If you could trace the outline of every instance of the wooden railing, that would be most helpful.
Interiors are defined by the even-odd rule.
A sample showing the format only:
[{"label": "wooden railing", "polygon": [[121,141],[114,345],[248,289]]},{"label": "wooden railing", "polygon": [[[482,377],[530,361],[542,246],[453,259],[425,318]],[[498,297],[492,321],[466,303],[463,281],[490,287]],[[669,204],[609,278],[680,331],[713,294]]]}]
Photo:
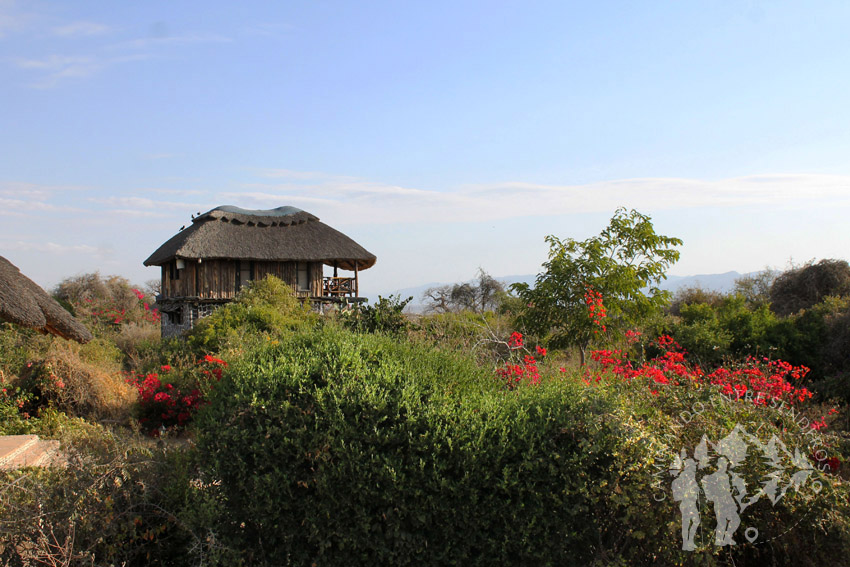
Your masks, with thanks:
[{"label": "wooden railing", "polygon": [[323,290],[322,295],[325,297],[332,297],[357,296],[357,280],[353,277],[323,277]]}]

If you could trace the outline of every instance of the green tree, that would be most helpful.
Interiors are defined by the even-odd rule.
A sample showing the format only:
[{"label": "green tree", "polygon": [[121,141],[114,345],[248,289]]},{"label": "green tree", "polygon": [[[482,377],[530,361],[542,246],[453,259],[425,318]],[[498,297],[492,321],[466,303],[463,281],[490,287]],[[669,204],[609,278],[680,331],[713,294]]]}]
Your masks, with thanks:
[{"label": "green tree", "polygon": [[581,363],[585,363],[585,351],[600,328],[590,317],[586,297],[588,290],[601,294],[607,314],[605,324],[613,332],[635,325],[660,310],[669,302],[670,294],[655,287],[664,279],[667,268],[679,259],[679,251],[673,248],[682,244],[680,239],[656,234],[649,216],[622,208],[615,212],[608,227],[597,236],[581,241],[570,239],[563,240],[551,235],[545,238],[550,247],[548,262],[543,264],[544,271],[537,276],[534,287],[522,283],[511,286],[523,302],[517,321],[525,330],[546,338],[553,347],[578,346],[581,352]]}]

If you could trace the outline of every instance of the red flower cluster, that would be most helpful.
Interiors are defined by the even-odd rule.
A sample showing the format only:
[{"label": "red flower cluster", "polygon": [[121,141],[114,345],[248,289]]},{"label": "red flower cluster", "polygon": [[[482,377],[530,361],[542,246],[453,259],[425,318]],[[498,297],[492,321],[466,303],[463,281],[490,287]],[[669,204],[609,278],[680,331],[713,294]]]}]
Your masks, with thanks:
[{"label": "red flower cluster", "polygon": [[[594,290],[591,286],[587,285],[584,299],[589,311],[589,316],[593,324],[600,328],[604,332],[606,331],[606,327],[602,321],[607,315],[603,302],[602,294]],[[598,328],[593,332],[598,334]]]},{"label": "red flower cluster", "polygon": [[790,405],[812,398],[812,394],[806,387],[798,388],[792,382],[801,380],[810,370],[804,366],[795,366],[780,360],[772,361],[766,358],[760,360],[749,356],[744,362],[731,369],[722,367],[705,376],[706,381],[720,386],[723,394],[738,399],[745,398],[757,405],[765,405],[774,400],[784,401]]},{"label": "red flower cluster", "polygon": [[510,337],[508,342],[508,346],[512,349],[518,349],[523,347],[523,335],[518,332],[513,332]]},{"label": "red flower cluster", "polygon": [[818,469],[825,472],[836,474],[839,470],[841,463],[840,459],[837,457],[826,458],[826,455],[817,453],[810,454],[811,459],[816,462]]},{"label": "red flower cluster", "polygon": [[536,365],[537,361],[532,355],[525,355],[521,364],[511,364],[509,361],[505,362],[505,367],[496,369],[496,374],[498,378],[504,380],[508,389],[514,389],[517,385],[525,380],[535,385],[539,383],[540,378],[538,369]]},{"label": "red flower cluster", "polygon": [[[537,367],[537,360],[532,354],[524,354],[521,360],[508,360],[504,362],[504,367],[496,369],[496,378],[505,383],[506,388],[510,390],[514,389],[521,383],[525,381],[535,385],[539,384],[540,378],[539,371]],[[513,332],[508,341],[509,348],[513,351],[520,349],[524,349],[524,345],[523,335],[518,332]],[[538,345],[534,348],[536,353],[541,358],[546,356],[547,352],[545,348]]]},{"label": "red flower cluster", "polygon": [[736,400],[743,399],[757,405],[775,404],[780,401],[792,406],[811,398],[812,394],[807,388],[795,386],[794,382],[801,380],[809,370],[806,366],[794,366],[781,360],[757,359],[750,356],[746,361],[730,368],[723,366],[707,374],[698,366],[691,366],[686,361],[686,354],[671,336],[658,337],[657,343],[663,350],[662,355],[635,367],[622,350],[597,350],[591,352],[591,359],[600,364],[601,370],[593,373],[586,369],[584,379],[588,384],[592,381],[598,382],[607,377],[617,377],[628,380],[644,378],[654,384],[667,385],[681,385],[685,383],[708,383],[718,386],[723,394]]},{"label": "red flower cluster", "polygon": [[[160,428],[177,428],[185,426],[191,419],[194,412],[206,402],[200,390],[194,387],[186,393],[170,383],[162,381],[156,372],[145,375],[135,375],[126,380],[137,388],[140,397],[139,401],[141,412],[140,423],[154,435],[158,435]],[[211,378],[220,379],[223,367],[227,366],[226,361],[207,355],[198,362],[202,375]],[[160,371],[164,374],[172,371],[171,365],[160,366]]]},{"label": "red flower cluster", "polygon": [[161,319],[161,315],[156,308],[151,308],[150,303],[145,301],[145,294],[137,289],[132,289],[132,290],[140,301],[143,302],[143,308],[145,312],[142,317],[145,321],[154,322],[159,322]]},{"label": "red flower cluster", "polygon": [[625,336],[627,344],[633,344],[639,341],[642,333],[634,330],[626,330]]},{"label": "red flower cluster", "polygon": [[139,422],[154,434],[158,433],[159,427],[171,428],[184,426],[191,418],[193,412],[202,405],[203,399],[198,389],[192,389],[189,393],[184,393],[169,383],[163,383],[155,372],[142,377],[141,375],[128,379],[128,382],[135,386],[139,392],[142,415]]}]

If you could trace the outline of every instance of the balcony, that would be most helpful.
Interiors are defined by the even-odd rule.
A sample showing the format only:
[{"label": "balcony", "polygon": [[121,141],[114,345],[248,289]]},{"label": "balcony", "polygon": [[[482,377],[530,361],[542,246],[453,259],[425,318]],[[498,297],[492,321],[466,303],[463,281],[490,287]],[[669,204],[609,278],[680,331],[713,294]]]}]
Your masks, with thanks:
[{"label": "balcony", "polygon": [[357,277],[323,277],[322,297],[358,297],[357,282]]}]

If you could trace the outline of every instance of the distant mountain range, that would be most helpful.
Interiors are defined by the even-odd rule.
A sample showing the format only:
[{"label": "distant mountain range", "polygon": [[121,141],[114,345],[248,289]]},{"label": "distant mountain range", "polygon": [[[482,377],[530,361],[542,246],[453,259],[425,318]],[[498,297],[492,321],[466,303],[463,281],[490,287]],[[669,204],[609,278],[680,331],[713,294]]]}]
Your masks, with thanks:
[{"label": "distant mountain range", "polygon": [[[668,275],[666,280],[661,283],[660,288],[675,293],[678,289],[692,287],[699,287],[724,293],[731,291],[734,287],[735,279],[751,274],[742,274],[735,271],[731,271],[720,274],[705,274],[682,276]],[[429,288],[455,284],[460,282],[433,282],[427,284],[390,291],[379,295],[385,297],[392,295],[400,295],[403,299],[412,296],[413,300],[408,305],[408,310],[415,312],[422,312],[424,305],[422,298],[425,291]],[[531,275],[515,275],[498,277],[494,278],[507,286],[515,283],[523,282],[533,285],[537,274]],[[367,296],[371,305],[378,299],[378,294]],[[469,280],[468,283],[474,283],[476,280]]]}]

